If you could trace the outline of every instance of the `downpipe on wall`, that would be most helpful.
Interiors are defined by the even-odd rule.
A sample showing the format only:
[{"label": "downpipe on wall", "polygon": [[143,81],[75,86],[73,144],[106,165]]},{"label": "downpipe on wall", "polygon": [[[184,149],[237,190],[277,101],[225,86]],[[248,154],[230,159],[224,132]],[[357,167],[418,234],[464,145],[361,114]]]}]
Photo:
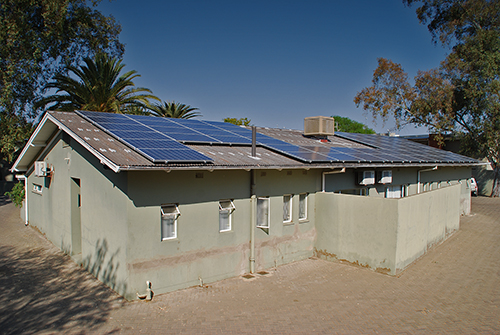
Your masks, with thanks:
[{"label": "downpipe on wall", "polygon": [[421,178],[421,172],[423,172],[434,171],[438,169],[438,166],[435,166],[435,167],[428,169],[418,170],[417,175],[417,194],[420,194],[421,192],[421,184],[420,180]]},{"label": "downpipe on wall", "polygon": [[29,223],[28,218],[28,181],[26,176],[24,175],[16,175],[16,179],[21,180],[24,182],[24,187],[25,197],[24,201],[25,213],[25,226],[28,226]]}]

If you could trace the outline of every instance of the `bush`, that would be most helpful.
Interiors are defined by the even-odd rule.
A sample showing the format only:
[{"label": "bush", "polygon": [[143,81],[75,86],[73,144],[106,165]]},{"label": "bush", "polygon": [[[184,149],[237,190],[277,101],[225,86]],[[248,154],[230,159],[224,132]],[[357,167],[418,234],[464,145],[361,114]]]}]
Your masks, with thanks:
[{"label": "bush", "polygon": [[16,207],[18,207],[22,206],[22,203],[25,197],[25,195],[24,184],[21,182],[17,182],[14,186],[10,192],[5,192],[5,195],[9,197],[12,200]]}]

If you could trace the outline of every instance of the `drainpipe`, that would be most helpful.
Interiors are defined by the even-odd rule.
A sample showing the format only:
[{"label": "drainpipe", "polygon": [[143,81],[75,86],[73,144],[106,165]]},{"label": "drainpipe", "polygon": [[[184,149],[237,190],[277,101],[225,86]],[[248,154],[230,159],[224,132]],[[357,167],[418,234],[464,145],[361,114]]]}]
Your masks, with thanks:
[{"label": "drainpipe", "polygon": [[25,212],[25,224],[27,227],[29,223],[28,218],[28,181],[26,176],[24,175],[16,175],[16,179],[21,180],[23,180],[24,184],[25,198],[24,202]]},{"label": "drainpipe", "polygon": [[417,194],[420,194],[421,188],[420,176],[421,172],[423,172],[434,171],[438,169],[438,166],[435,166],[435,167],[428,169],[418,170],[417,175]]},{"label": "drainpipe", "polygon": [[256,226],[255,222],[256,204],[257,200],[255,195],[253,193],[251,196],[251,220],[250,224],[251,228],[250,233],[250,260],[249,258],[250,264],[250,273],[254,274],[255,270],[255,226]]},{"label": "drainpipe", "polygon": [[338,170],[336,170],[328,172],[323,172],[322,175],[322,192],[326,192],[325,191],[326,175],[328,174],[332,174],[345,173],[346,169],[344,166],[342,169]]}]

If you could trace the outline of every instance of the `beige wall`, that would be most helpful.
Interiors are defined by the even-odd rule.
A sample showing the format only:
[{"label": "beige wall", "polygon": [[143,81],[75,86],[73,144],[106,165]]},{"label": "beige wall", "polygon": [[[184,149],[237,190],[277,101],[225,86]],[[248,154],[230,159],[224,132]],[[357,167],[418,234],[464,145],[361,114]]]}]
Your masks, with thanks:
[{"label": "beige wall", "polygon": [[317,193],[316,198],[317,211],[316,224],[318,235],[316,245],[316,255],[326,259],[339,259],[394,275],[405,268],[421,255],[426,252],[429,247],[443,240],[459,228],[459,217],[461,185],[456,185],[445,187],[400,199],[384,199],[376,197],[359,196],[330,193]]}]

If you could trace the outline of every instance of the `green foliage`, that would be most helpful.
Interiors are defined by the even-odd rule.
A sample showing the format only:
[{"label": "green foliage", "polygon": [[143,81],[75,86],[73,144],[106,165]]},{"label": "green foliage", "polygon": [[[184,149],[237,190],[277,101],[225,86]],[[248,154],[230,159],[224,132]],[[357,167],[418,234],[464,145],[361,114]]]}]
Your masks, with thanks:
[{"label": "green foliage", "polygon": [[[76,65],[85,57],[94,56],[98,51],[121,57],[125,47],[117,40],[122,27],[110,16],[105,16],[93,8],[99,1],[95,1],[89,6],[85,0],[0,0],[0,108],[2,135],[0,141],[1,152],[9,158],[17,146],[12,143],[22,134],[26,134],[26,124],[41,112],[33,107],[33,102],[41,97],[46,91],[45,85],[56,73],[63,73],[68,65]],[[9,128],[17,124],[21,126],[19,130]],[[10,129],[6,134],[3,129]]]},{"label": "green foliage", "polygon": [[[150,90],[145,88],[135,87],[133,79],[140,76],[134,71],[129,71],[120,76],[120,74],[124,66],[119,59],[100,53],[94,59],[84,58],[85,65],[78,67],[69,66],[68,70],[76,76],[79,80],[74,79],[68,75],[59,74],[54,77],[54,81],[48,84],[46,87],[56,89],[59,94],[51,95],[40,100],[36,105],[46,107],[48,104],[53,103],[48,109],[65,111],[84,110],[117,113],[124,113],[129,110],[135,112],[139,109],[149,105],[148,99],[159,99],[152,95]],[[62,95],[58,92],[66,92]]]},{"label": "green foliage", "polygon": [[227,117],[222,120],[225,122],[230,123],[241,126],[241,125],[245,126],[249,126],[251,121],[251,120],[245,117],[246,118],[239,118],[241,119]]},{"label": "green foliage", "polygon": [[0,114],[0,157],[4,157],[7,162],[11,162],[14,158],[15,153],[24,146],[26,140],[31,134],[33,130],[33,126],[23,118],[16,115]]},{"label": "green foliage", "polygon": [[155,104],[149,108],[153,115],[161,117],[176,118],[188,119],[201,116],[201,113],[197,112],[199,109],[192,106],[174,102],[176,101],[169,102],[167,101],[162,104]]},{"label": "green foliage", "polygon": [[417,13],[420,22],[427,23],[435,43],[439,42],[445,46],[452,45],[451,51],[439,68],[426,71],[419,71],[415,79],[415,84],[411,85],[401,65],[382,58],[374,74],[371,86],[360,91],[353,100],[356,104],[371,112],[374,117],[380,116],[385,120],[390,116],[394,117],[399,128],[407,124],[425,125],[431,132],[440,134],[455,133],[462,138],[463,152],[477,158],[487,157],[494,170],[493,196],[500,196],[500,14],[500,1],[476,0],[403,0],[408,5],[420,3]]},{"label": "green foliage", "polygon": [[371,134],[375,134],[376,132],[374,130],[363,124],[346,117],[336,116],[331,116],[334,118],[336,126],[336,131],[352,133]]},{"label": "green foliage", "polygon": [[12,200],[16,207],[18,207],[22,206],[22,202],[24,201],[25,195],[25,191],[23,182],[19,182],[14,185],[14,186],[10,192],[5,192],[5,195],[9,197]]}]

